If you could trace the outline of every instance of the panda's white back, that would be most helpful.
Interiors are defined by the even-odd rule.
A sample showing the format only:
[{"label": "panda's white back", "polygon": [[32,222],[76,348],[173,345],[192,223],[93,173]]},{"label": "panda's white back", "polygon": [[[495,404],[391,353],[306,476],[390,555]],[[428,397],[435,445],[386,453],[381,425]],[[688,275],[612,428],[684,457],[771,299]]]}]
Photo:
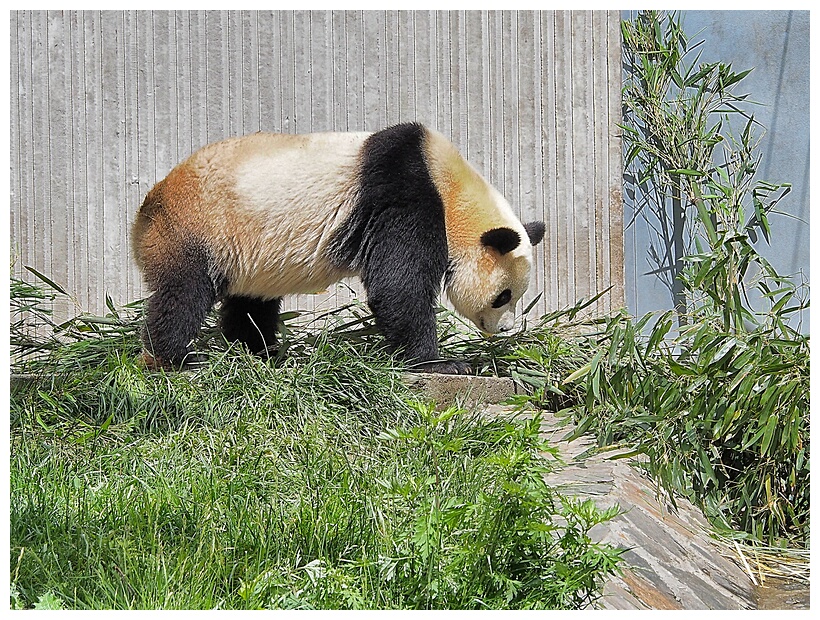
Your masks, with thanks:
[{"label": "panda's white back", "polygon": [[333,233],[348,217],[355,204],[359,155],[368,133],[320,133],[300,135],[257,133],[208,146],[196,153],[186,162],[202,181],[204,219],[211,224],[209,234],[217,265],[228,278],[230,294],[269,298],[298,293],[314,293],[351,274],[327,260],[327,245]]}]

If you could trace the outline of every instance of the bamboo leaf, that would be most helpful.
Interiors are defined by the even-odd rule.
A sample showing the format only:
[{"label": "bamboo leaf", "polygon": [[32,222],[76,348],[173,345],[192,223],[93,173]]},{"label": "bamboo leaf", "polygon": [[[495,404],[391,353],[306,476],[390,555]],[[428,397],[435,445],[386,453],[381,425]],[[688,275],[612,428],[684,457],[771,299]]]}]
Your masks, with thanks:
[{"label": "bamboo leaf", "polygon": [[589,373],[592,366],[592,364],[588,363],[579,368],[563,379],[561,383],[566,384],[572,383],[585,376]]},{"label": "bamboo leaf", "polygon": [[68,293],[60,286],[54,282],[49,278],[30,266],[25,266],[25,269],[29,271],[39,279],[51,287],[51,288],[64,295],[68,295]]},{"label": "bamboo leaf", "polygon": [[700,177],[705,176],[705,173],[696,170],[688,169],[674,169],[667,171],[671,174],[677,174],[694,177]]}]

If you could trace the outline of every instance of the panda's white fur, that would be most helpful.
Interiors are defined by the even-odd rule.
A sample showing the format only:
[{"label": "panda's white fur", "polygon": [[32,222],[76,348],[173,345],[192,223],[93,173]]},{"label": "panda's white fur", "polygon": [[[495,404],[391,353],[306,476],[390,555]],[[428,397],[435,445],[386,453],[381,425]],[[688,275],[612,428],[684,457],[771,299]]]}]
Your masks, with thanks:
[{"label": "panda's white fur", "polygon": [[[159,358],[177,358],[184,350],[180,338],[164,333],[173,316],[195,307],[182,321],[188,332],[217,298],[238,305],[241,315],[246,304],[263,303],[275,315],[282,295],[316,292],[349,275],[360,274],[365,281],[372,307],[385,332],[408,334],[394,337],[394,345],[414,349],[412,321],[423,322],[424,341],[430,340],[427,306],[436,276],[439,284],[447,266],[446,291],[456,310],[489,334],[512,326],[513,308],[527,289],[532,258],[531,236],[501,194],[488,184],[443,135],[413,123],[372,133],[320,133],[300,135],[258,133],[205,146],[179,165],[147,195],[134,226],[132,241],[136,258],[155,294],[150,303],[145,345]],[[401,296],[412,302],[413,283],[400,280],[407,269],[421,278],[424,319],[406,318],[396,324],[390,315],[402,315]],[[487,232],[502,228],[511,248],[501,251],[481,240]],[[407,357],[421,361],[437,353],[435,346],[427,343]],[[492,307],[501,292],[509,290],[509,301],[497,308]],[[426,267],[428,248],[415,247],[429,243],[430,267]],[[443,212],[443,230],[434,222]],[[173,276],[174,271],[186,272],[187,278]],[[382,228],[389,240],[378,238]],[[447,248],[437,247],[439,237]]]},{"label": "panda's white fur", "polygon": [[209,182],[202,190],[216,194],[230,188],[220,201],[204,201],[200,207],[207,220],[215,224],[208,236],[219,241],[211,246],[216,266],[228,279],[228,293],[270,299],[296,293],[314,293],[351,274],[333,265],[325,256],[330,236],[349,216],[355,201],[355,175],[359,151],[368,133],[321,133],[301,135],[258,133],[239,139],[223,141],[199,151],[188,160],[188,165]]}]

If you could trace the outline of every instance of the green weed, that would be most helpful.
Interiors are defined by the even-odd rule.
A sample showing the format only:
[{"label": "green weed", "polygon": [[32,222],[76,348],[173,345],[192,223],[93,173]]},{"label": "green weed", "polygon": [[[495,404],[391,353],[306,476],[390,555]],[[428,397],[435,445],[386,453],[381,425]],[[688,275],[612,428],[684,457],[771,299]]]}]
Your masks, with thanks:
[{"label": "green weed", "polygon": [[[801,334],[794,320],[808,305],[808,288],[778,274],[753,245],[772,236],[770,216],[790,186],[756,180],[760,158],[755,118],[741,107],[747,97],[734,92],[749,71],[734,72],[729,64],[699,62],[699,44],[688,41],[676,13],[646,11],[622,23],[626,75],[624,93],[625,194],[636,203],[638,212],[649,209],[667,230],[679,230],[680,238],[662,240],[675,250],[674,279],[668,283],[675,297],[675,311],[633,319],[622,312],[600,320],[577,342],[583,361],[557,385],[564,392],[574,389],[579,401],[568,404],[579,431],[595,432],[602,447],[620,443],[648,456],[647,468],[670,491],[687,497],[702,507],[716,525],[753,540],[778,545],[809,545],[809,337]],[[732,120],[740,118],[744,128],[738,133],[732,130]],[[752,290],[757,292],[757,302],[749,301]]]},{"label": "green weed", "polygon": [[334,315],[326,329],[316,332],[285,323],[283,339],[287,354],[266,362],[219,342],[207,327],[197,346],[207,357],[195,372],[148,372],[138,364],[137,305],[131,311],[73,321],[47,335],[49,346],[26,358],[22,367],[36,375],[11,395],[10,532],[14,607],[51,605],[74,609],[443,608],[579,608],[595,600],[605,576],[617,570],[619,551],[590,542],[589,529],[615,514],[563,499],[543,482],[554,452],[538,437],[538,416],[529,421],[484,418],[455,408],[441,410],[415,399],[402,384],[400,370],[369,335],[371,319],[356,307]]}]

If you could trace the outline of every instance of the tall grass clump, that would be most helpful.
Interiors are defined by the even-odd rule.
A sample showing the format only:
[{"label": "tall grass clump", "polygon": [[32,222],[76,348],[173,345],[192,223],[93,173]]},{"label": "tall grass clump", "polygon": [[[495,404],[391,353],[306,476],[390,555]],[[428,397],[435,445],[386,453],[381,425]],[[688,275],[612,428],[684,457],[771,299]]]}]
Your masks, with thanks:
[{"label": "tall grass clump", "polygon": [[118,309],[108,295],[105,301],[109,312],[104,317],[83,313],[65,321],[55,322],[53,307],[55,300],[68,301],[70,297],[63,287],[33,268],[26,266],[27,270],[39,280],[39,284],[32,284],[12,275],[10,279],[10,364],[12,372],[20,374],[38,373],[63,374],[84,370],[119,354],[136,355],[141,349],[139,338],[139,327],[143,304],[140,300]]},{"label": "tall grass clump", "polygon": [[[355,307],[318,332],[285,325],[281,359],[262,360],[213,338],[211,321],[197,347],[206,357],[194,372],[148,372],[138,362],[139,307],[49,327],[18,367],[34,375],[12,392],[10,419],[10,546],[13,608],[107,609],[414,608],[579,608],[595,601],[605,576],[616,570],[620,552],[591,542],[589,530],[615,514],[559,496],[543,480],[554,459],[554,450],[539,439],[539,419],[489,418],[420,401],[405,389],[399,369],[370,336],[373,321]],[[47,298],[13,280],[12,289],[39,303]]]},{"label": "tall grass clump", "polygon": [[622,24],[626,78],[623,92],[626,195],[640,210],[650,210],[668,233],[662,240],[672,256],[674,311],[633,319],[624,312],[601,320],[584,341],[590,357],[562,382],[578,389],[581,402],[572,408],[580,430],[593,429],[602,445],[625,444],[648,457],[647,467],[666,487],[700,505],[717,526],[734,530],[753,541],[782,546],[809,545],[809,337],[800,333],[798,317],[808,304],[808,289],[777,273],[754,245],[774,238],[770,217],[790,186],[757,180],[759,161],[757,124],[736,90],[749,71],[737,72],[724,63],[699,63],[699,43],[691,45],[676,14],[648,11]]}]

